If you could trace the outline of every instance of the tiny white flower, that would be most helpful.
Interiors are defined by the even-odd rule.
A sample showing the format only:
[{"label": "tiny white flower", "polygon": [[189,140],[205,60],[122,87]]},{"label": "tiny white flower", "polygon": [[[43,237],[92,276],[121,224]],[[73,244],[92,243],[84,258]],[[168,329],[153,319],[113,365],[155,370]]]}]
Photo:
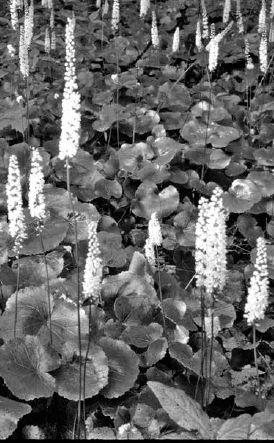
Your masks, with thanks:
[{"label": "tiny white flower", "polygon": [[119,0],[113,0],[113,7],[112,12],[111,25],[113,32],[116,32],[118,29],[120,18],[120,7]]},{"label": "tiny white flower", "polygon": [[109,9],[109,5],[108,0],[105,0],[102,10],[102,17],[103,17],[108,14]]},{"label": "tiny white flower", "polygon": [[227,272],[226,271],[226,221],[225,223],[226,214],[223,206],[222,195],[222,190],[218,187],[216,187],[210,200],[209,201],[202,197],[199,202],[199,207],[198,217],[195,230],[195,259],[196,281],[197,287],[204,287],[210,296],[214,290],[222,290],[225,285]]},{"label": "tiny white flower", "polygon": [[150,0],[140,0],[140,17],[144,17],[147,13],[150,7]]},{"label": "tiny white flower", "polygon": [[111,80],[116,84],[118,84],[119,83],[118,78],[118,74],[112,74],[111,76]]},{"label": "tiny white flower", "polygon": [[172,52],[177,52],[179,50],[180,40],[180,30],[178,26],[177,26],[174,33],[173,37]]},{"label": "tiny white flower", "polygon": [[258,32],[261,33],[265,32],[266,30],[266,7],[265,0],[262,0],[261,7],[259,15],[258,24]]},{"label": "tiny white flower", "polygon": [[93,303],[98,303],[100,299],[102,281],[103,267],[102,262],[97,234],[97,222],[91,221],[88,228],[88,252],[85,267],[83,281],[83,292],[85,300],[89,299]]},{"label": "tiny white flower", "polygon": [[253,324],[255,322],[264,318],[265,312],[268,302],[268,280],[267,257],[267,251],[265,239],[262,237],[257,238],[257,251],[255,265],[255,269],[252,276],[250,280],[250,286],[248,291],[247,302],[245,306],[245,313],[244,315],[249,325]]},{"label": "tiny white flower", "polygon": [[30,4],[29,5],[26,1],[25,4],[25,9],[24,22],[25,44],[26,44],[28,49],[29,49],[33,35],[34,21],[34,5],[33,0],[31,0]]},{"label": "tiny white flower", "polygon": [[154,245],[151,241],[149,237],[146,239],[145,248],[145,256],[147,260],[150,264],[151,266],[155,266],[156,260],[155,254]]},{"label": "tiny white flower", "polygon": [[12,44],[8,44],[7,47],[9,53],[12,58],[16,55],[15,54],[16,51],[13,45]]},{"label": "tiny white flower", "polygon": [[10,0],[10,7],[11,23],[13,30],[16,30],[18,26],[18,20],[17,5],[16,0]]},{"label": "tiny white flower", "polygon": [[231,9],[231,0],[225,0],[223,11],[223,23],[227,23],[228,22]]},{"label": "tiny white flower", "polygon": [[148,224],[148,236],[150,240],[153,245],[159,246],[161,245],[163,240],[161,230],[160,224],[158,219],[157,216],[156,212],[151,213],[151,217]]},{"label": "tiny white flower", "polygon": [[25,40],[25,34],[24,27],[22,24],[20,27],[20,31],[19,50],[20,72],[25,79],[29,76],[29,63],[28,52],[28,48],[27,44]]},{"label": "tiny white flower", "polygon": [[75,156],[78,149],[80,137],[80,125],[81,121],[80,112],[80,94],[79,94],[76,80],[75,57],[75,42],[74,38],[75,20],[74,18],[68,18],[66,28],[66,62],[65,83],[62,106],[61,135],[59,145],[59,157],[62,161],[67,158],[71,158]]},{"label": "tiny white flower", "polygon": [[215,38],[213,38],[208,44],[205,48],[209,51],[208,68],[210,72],[214,71],[216,68],[218,63],[219,47],[219,43],[217,39]]},{"label": "tiny white flower", "polygon": [[15,249],[17,253],[21,246],[23,239],[26,238],[26,228],[25,219],[23,211],[22,195],[22,191],[20,177],[20,173],[18,161],[16,155],[11,155],[9,162],[8,175],[8,179],[6,187],[7,199],[7,203],[9,223],[9,231],[10,235],[14,238],[15,242]]},{"label": "tiny white flower", "polygon": [[265,74],[267,71],[268,64],[267,59],[267,38],[266,31],[263,31],[261,35],[259,50],[259,56],[260,66],[260,70]]},{"label": "tiny white flower", "polygon": [[31,167],[29,181],[29,208],[31,217],[36,217],[39,221],[43,221],[46,217],[46,209],[44,191],[44,175],[42,169],[42,158],[38,150],[39,149],[33,149],[32,154]]},{"label": "tiny white flower", "polygon": [[238,30],[240,34],[243,34],[244,32],[243,15],[242,17],[241,9],[240,0],[236,0],[236,15]]},{"label": "tiny white flower", "polygon": [[50,53],[51,46],[50,39],[49,28],[47,27],[46,26],[45,35],[44,48],[46,53]]},{"label": "tiny white flower", "polygon": [[197,47],[198,51],[201,51],[203,47],[202,41],[201,28],[201,23],[199,18],[196,25],[195,43],[196,47]]},{"label": "tiny white flower", "polygon": [[159,48],[159,43],[160,45],[159,38],[158,29],[157,25],[156,14],[154,10],[152,12],[152,19],[151,32],[151,36],[152,44],[154,48]]},{"label": "tiny white flower", "polygon": [[202,18],[202,29],[203,27],[202,36],[204,38],[208,38],[209,36],[209,35],[208,16],[205,3],[205,0],[201,0]]},{"label": "tiny white flower", "polygon": [[[213,316],[213,319],[212,317],[211,310],[208,310],[208,314],[205,318],[204,320],[205,324],[205,331],[208,338],[211,339],[215,337],[220,332],[221,328],[220,322],[218,316]],[[212,333],[213,331],[213,335]]]}]

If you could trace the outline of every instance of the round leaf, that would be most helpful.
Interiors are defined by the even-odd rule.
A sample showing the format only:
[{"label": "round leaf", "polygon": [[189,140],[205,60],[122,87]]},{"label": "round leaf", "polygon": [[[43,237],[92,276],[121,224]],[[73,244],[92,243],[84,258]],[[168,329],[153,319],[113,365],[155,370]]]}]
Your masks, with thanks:
[{"label": "round leaf", "polygon": [[[106,356],[102,349],[97,346],[93,346],[90,350],[86,364],[85,383],[85,394],[83,390],[84,388],[82,383],[82,398],[91,398],[98,394],[98,393],[108,382],[108,361]],[[73,362],[62,366],[55,372],[54,376],[56,380],[56,389],[58,394],[70,400],[77,401],[79,397],[79,378],[80,366],[78,362]],[[82,381],[84,377],[84,365],[82,361],[81,367],[82,375]],[[86,354],[84,351],[82,355]]]},{"label": "round leaf", "polygon": [[108,398],[116,398],[122,395],[133,387],[139,372],[138,364],[139,360],[136,354],[132,351],[128,345],[121,341],[104,337],[100,340],[100,344],[108,358],[109,370],[108,384],[102,391],[103,395]]},{"label": "round leaf", "polygon": [[[48,297],[46,289],[43,286],[38,288],[26,288],[18,292],[16,336],[20,337],[27,335],[39,335],[44,343],[48,343],[50,339],[50,335],[48,311]],[[51,295],[51,307],[52,345],[58,352],[62,352],[62,348],[65,343],[77,343],[78,337],[78,317],[76,304],[66,298],[61,298],[54,301]],[[8,300],[5,311],[0,320],[0,330],[2,338],[6,340],[13,337],[16,300],[16,292]],[[82,309],[80,312],[82,334],[88,333],[88,318]]]},{"label": "round leaf", "polygon": [[135,198],[132,202],[132,210],[134,214],[140,217],[143,217],[149,220],[153,212],[157,213],[158,217],[165,217],[169,215],[176,210],[179,204],[179,194],[177,190],[174,186],[169,186],[164,189],[159,193],[156,185],[152,183],[142,183],[137,189],[135,194]]},{"label": "round leaf", "polygon": [[31,412],[31,407],[27,404],[18,402],[4,397],[0,397],[0,439],[3,440],[8,438],[15,430],[17,428],[18,422],[23,416]]},{"label": "round leaf", "polygon": [[51,397],[55,389],[55,380],[48,372],[56,369],[60,364],[60,359],[57,354],[50,349],[43,346],[37,337],[31,336],[27,336],[23,338],[16,338],[3,345],[0,349],[0,375],[4,378],[5,383],[13,394],[19,398],[27,401],[42,397]]}]

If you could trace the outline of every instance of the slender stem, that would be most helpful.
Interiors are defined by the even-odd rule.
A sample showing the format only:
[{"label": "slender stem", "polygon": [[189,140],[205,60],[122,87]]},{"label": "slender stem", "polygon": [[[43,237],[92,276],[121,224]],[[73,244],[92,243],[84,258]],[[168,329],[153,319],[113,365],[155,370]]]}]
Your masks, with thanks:
[{"label": "slender stem", "polygon": [[205,362],[207,356],[206,353],[206,348],[205,321],[205,296],[203,288],[200,288],[200,292],[201,312],[201,357],[200,376],[198,379],[196,386],[195,393],[195,398],[197,398],[198,392],[199,382],[201,378],[202,387],[201,392],[201,406],[204,407],[205,399],[205,391],[203,383],[204,376],[206,379],[207,365],[205,367],[205,375],[204,372],[204,360]]},{"label": "slender stem", "polygon": [[15,308],[14,325],[14,338],[16,338],[17,319],[18,301],[19,282],[20,276],[20,262],[19,255],[18,253],[17,260],[18,265],[17,270],[17,278],[16,289],[15,304]]},{"label": "slender stem", "polygon": [[158,280],[159,294],[161,306],[163,321],[164,335],[167,339],[167,333],[165,317],[163,304],[162,289],[161,285],[160,266],[159,261],[158,248],[156,244],[155,248],[156,252],[156,259],[158,274]]},{"label": "slender stem", "polygon": [[256,327],[254,321],[252,325],[253,339],[253,346],[254,358],[254,362],[256,370],[257,380],[258,390],[260,398],[261,398],[261,391],[259,375],[258,364],[257,356],[256,343]]},{"label": "slender stem", "polygon": [[[89,304],[89,325],[88,342],[87,347],[84,364],[83,379],[83,399],[85,399],[86,380],[86,369],[89,351],[90,347],[91,339],[91,304]],[[85,412],[85,401],[83,404],[83,413],[84,419],[86,415]],[[84,428],[85,438],[86,440],[86,428]]]},{"label": "slender stem", "polygon": [[43,253],[43,255],[45,266],[47,283],[47,287],[48,303],[48,314],[50,329],[50,341],[51,345],[53,341],[52,338],[52,332],[51,313],[51,307],[50,292],[49,277],[48,270],[48,266],[46,256],[43,239],[42,234],[42,230],[40,224],[39,224],[38,228],[39,232],[41,245]]},{"label": "slender stem", "polygon": [[79,262],[78,245],[77,224],[74,207],[73,201],[71,196],[70,185],[70,172],[69,174],[70,167],[68,158],[66,158],[66,167],[67,189],[69,194],[69,198],[72,211],[73,215],[74,226],[75,240],[75,257],[77,269],[77,310],[78,332],[78,339],[79,361],[79,398],[78,402],[77,425],[77,432],[78,440],[80,437],[81,408],[82,386],[82,362],[81,360],[82,356],[81,333],[81,329],[80,306],[80,279]]},{"label": "slender stem", "polygon": [[213,299],[211,309],[211,328],[210,347],[209,366],[209,374],[207,380],[207,388],[206,403],[206,407],[209,403],[210,388],[211,380],[212,368],[213,354],[213,350],[214,330],[214,314],[215,298],[213,294]]},{"label": "slender stem", "polygon": [[[119,120],[118,115],[119,97],[119,86],[117,83],[116,92],[116,97],[117,109],[116,114],[117,118],[116,118],[117,136],[117,146],[119,147],[120,142],[119,139]],[[115,43],[116,61],[116,71],[117,77],[118,79],[119,71],[119,59],[117,46],[116,37],[115,39]]]},{"label": "slender stem", "polygon": [[29,79],[27,76],[26,81],[26,102],[27,120],[27,126],[26,139],[26,143],[29,144],[30,138],[29,126],[30,122],[29,115],[29,94],[30,96],[29,89]]}]

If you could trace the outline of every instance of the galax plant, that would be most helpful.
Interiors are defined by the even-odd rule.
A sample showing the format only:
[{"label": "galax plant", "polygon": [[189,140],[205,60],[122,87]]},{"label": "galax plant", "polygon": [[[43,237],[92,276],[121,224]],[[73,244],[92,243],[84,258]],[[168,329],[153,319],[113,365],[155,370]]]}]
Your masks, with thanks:
[{"label": "galax plant", "polygon": [[9,28],[1,74],[4,116],[0,120],[0,157],[4,186],[0,188],[1,205],[0,274],[2,296],[0,326],[1,425],[0,437],[52,438],[119,439],[273,439],[273,319],[271,315],[271,280],[274,276],[273,169],[274,164],[272,75],[273,71],[271,50],[274,39],[274,1],[253,2],[200,0],[132,1],[107,0],[81,1],[41,0],[9,0],[2,21]]}]

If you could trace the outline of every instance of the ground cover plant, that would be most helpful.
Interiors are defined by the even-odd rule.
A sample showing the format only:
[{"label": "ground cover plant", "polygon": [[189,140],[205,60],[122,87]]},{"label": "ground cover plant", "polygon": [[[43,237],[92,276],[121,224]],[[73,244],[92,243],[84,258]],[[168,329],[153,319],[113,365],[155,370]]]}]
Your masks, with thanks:
[{"label": "ground cover plant", "polygon": [[274,1],[247,0],[9,0],[0,3],[1,20],[0,209],[0,263],[1,305],[0,330],[0,438],[171,439],[272,439],[274,435],[274,318],[273,313],[274,239],[274,167],[273,79]]}]

